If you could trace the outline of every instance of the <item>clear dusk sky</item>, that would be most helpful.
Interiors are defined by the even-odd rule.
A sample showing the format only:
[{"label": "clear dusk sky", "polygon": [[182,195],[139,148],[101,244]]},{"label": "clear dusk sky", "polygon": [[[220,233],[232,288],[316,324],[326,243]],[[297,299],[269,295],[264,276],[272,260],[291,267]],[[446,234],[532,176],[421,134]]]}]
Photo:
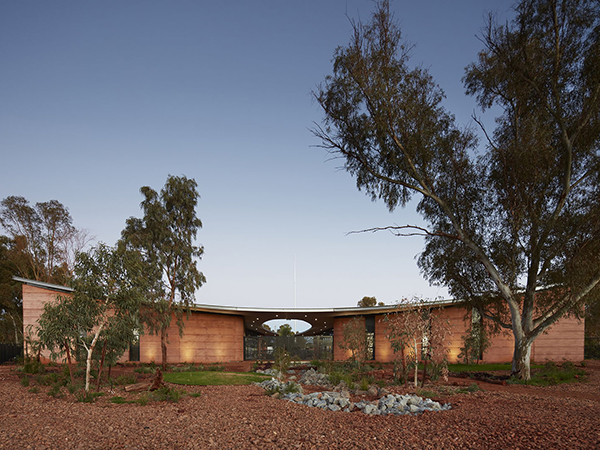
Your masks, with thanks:
[{"label": "clear dusk sky", "polygon": [[[364,296],[373,296],[389,305],[404,297],[447,297],[446,289],[430,286],[419,274],[415,258],[423,246],[422,238],[399,238],[385,232],[347,235],[351,231],[380,226],[421,223],[412,206],[389,213],[382,202],[375,202],[355,188],[355,180],[327,155],[309,129],[324,116],[310,94],[330,71],[334,48],[348,43],[352,31],[348,17],[369,21],[374,3],[364,0],[238,0],[210,1],[150,0],[54,1],[0,0],[0,145],[1,159],[0,198],[19,194],[33,203],[55,199],[68,207],[77,227],[87,229],[100,241],[114,245],[129,216],[141,217],[139,188],[146,184],[159,191],[170,173],[196,179],[201,198],[196,212],[203,223],[196,242],[206,249],[199,266],[208,281],[196,294],[197,304],[291,308],[318,307],[354,306]],[[463,126],[472,125],[470,115],[477,110],[474,98],[465,96],[461,80],[466,66],[483,46],[478,39],[488,11],[494,11],[502,21],[512,18],[512,0],[394,0],[391,6],[407,40],[414,45],[412,63],[427,67],[448,96],[445,104]]]}]

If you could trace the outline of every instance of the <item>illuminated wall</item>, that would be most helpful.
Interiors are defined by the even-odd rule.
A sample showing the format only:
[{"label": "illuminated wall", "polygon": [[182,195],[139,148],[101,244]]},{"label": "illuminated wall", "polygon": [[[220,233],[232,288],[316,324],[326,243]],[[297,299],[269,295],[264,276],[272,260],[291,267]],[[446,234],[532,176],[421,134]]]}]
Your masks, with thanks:
[{"label": "illuminated wall", "polygon": [[[167,350],[167,358],[169,363],[205,363],[239,361],[243,361],[243,348],[244,326],[242,317],[230,315],[192,312],[188,319],[184,319],[185,326],[183,336],[179,337],[179,330],[174,319],[168,331],[169,336]],[[144,334],[140,338],[140,362],[161,362],[160,336]]]},{"label": "illuminated wall", "polygon": [[[532,361],[543,363],[548,360],[559,361],[563,360],[580,361],[584,359],[584,323],[574,318],[564,318],[560,320],[545,333],[539,336],[532,345]],[[465,314],[467,310],[463,307],[457,306],[452,306],[432,311],[441,320],[448,321],[451,327],[451,334],[448,339],[449,345],[448,359],[450,363],[460,362],[459,357],[463,343],[462,338],[465,334],[469,324],[470,314]],[[503,363],[511,361],[514,349],[514,339],[511,330],[491,337],[491,344],[484,354],[483,362],[490,363]],[[375,348],[376,360],[380,362],[392,362],[395,356],[388,338],[388,325],[385,319],[385,315],[376,315]],[[343,340],[343,327],[352,318],[348,317],[335,318],[334,325],[334,360],[340,361],[349,360],[350,352],[339,348],[338,343]]]}]

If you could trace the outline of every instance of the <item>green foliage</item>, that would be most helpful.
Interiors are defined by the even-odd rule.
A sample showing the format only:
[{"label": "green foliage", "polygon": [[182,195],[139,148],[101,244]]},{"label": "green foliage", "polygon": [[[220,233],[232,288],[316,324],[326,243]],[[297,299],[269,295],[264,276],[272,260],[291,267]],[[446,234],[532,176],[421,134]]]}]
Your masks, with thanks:
[{"label": "green foliage", "polygon": [[365,308],[377,306],[377,301],[376,297],[370,297],[366,296],[359,300],[356,306],[360,307]]},{"label": "green foliage", "polygon": [[511,371],[511,363],[487,363],[485,364],[449,364],[448,368],[451,373],[472,372],[479,372],[502,371]]},{"label": "green foliage", "polygon": [[135,375],[129,374],[123,374],[125,375],[121,375],[116,378],[115,383],[117,385],[128,385],[133,384],[137,382]]},{"label": "green foliage", "polygon": [[45,368],[43,364],[38,361],[34,359],[26,359],[21,369],[22,372],[28,374],[38,374],[43,373],[45,372]]},{"label": "green foliage", "polygon": [[91,392],[83,390],[75,393],[75,397],[78,402],[87,403],[94,403],[98,397],[104,395],[104,393],[98,392]]},{"label": "green foliage", "polygon": [[54,302],[44,304],[44,311],[40,317],[38,334],[43,345],[52,350],[51,356],[55,358],[79,346],[86,350],[86,390],[88,390],[92,367],[92,361],[97,344],[101,341],[110,362],[114,362],[128,347],[129,342],[134,338],[134,330],[139,329],[138,312],[144,296],[145,277],[138,253],[121,248],[110,248],[102,243],[86,253],[79,253],[75,264],[74,295],[60,297]]},{"label": "green foliage", "polygon": [[53,397],[58,398],[62,397],[61,388],[60,384],[54,384],[51,388],[47,393],[48,395]]},{"label": "green foliage", "polygon": [[[460,348],[460,352],[458,356],[465,364],[471,364],[479,361],[482,359],[485,352],[491,344],[488,331],[480,318],[479,320],[471,321],[471,324],[462,337],[463,346]],[[474,309],[473,314],[477,314]]]},{"label": "green foliage", "polygon": [[142,406],[143,406],[147,405],[150,399],[149,395],[146,393],[144,393],[138,397],[137,402],[139,404]]},{"label": "green foliage", "polygon": [[12,279],[18,272],[19,261],[23,259],[23,255],[19,250],[16,242],[8,237],[0,235],[0,343],[11,343],[17,345],[23,342],[22,298],[22,291],[20,283]]},{"label": "green foliage", "polygon": [[471,393],[479,391],[480,389],[479,385],[476,383],[472,383],[467,387],[467,391]]},{"label": "green foliage", "polygon": [[214,363],[210,365],[205,367],[204,370],[209,371],[220,372],[224,370],[224,366],[217,363]]},{"label": "green foliage", "polygon": [[234,372],[220,372],[205,371],[201,372],[176,372],[164,373],[163,377],[166,382],[185,385],[245,385],[263,381],[271,377],[267,375],[245,372],[236,373]]},{"label": "green foliage", "polygon": [[195,393],[190,393],[189,396],[195,398],[199,397],[203,394],[200,392],[193,392]]},{"label": "green foliage", "polygon": [[357,367],[359,367],[366,357],[367,347],[367,337],[364,318],[354,317],[343,326],[343,339],[338,344],[339,347],[344,350],[349,350],[351,354],[350,360],[354,362]]},{"label": "green foliage", "polygon": [[353,388],[355,384],[355,380],[356,378],[354,374],[357,372],[347,370],[340,367],[333,369],[328,373],[329,380],[332,385],[336,386],[343,381],[349,388]]},{"label": "green foliage", "polygon": [[10,252],[8,256],[18,274],[26,278],[58,284],[67,284],[71,277],[71,268],[70,262],[74,260],[75,254],[83,249],[89,240],[85,232],[76,229],[72,224],[72,218],[67,208],[55,199],[45,202],[39,202],[32,206],[26,198],[18,196],[8,196],[0,202],[0,225],[8,234],[10,241]]},{"label": "green foliage", "polygon": [[446,359],[438,362],[434,361],[429,362],[427,366],[427,375],[431,381],[436,381],[440,379],[447,379],[449,371],[448,367],[448,363]]},{"label": "green foliage", "polygon": [[20,381],[22,386],[26,387],[29,386],[30,382],[30,378],[26,375],[25,375],[21,377]]},{"label": "green foliage", "polygon": [[155,401],[167,401],[171,402],[176,403],[180,400],[183,392],[171,387],[165,386],[151,393],[151,399]]},{"label": "green foliage", "polygon": [[191,372],[200,371],[204,370],[204,366],[200,365],[188,364],[189,365],[179,366],[175,366],[171,368],[171,371],[176,372]]},{"label": "green foliage", "polygon": [[291,356],[289,352],[288,353],[284,347],[278,347],[275,352],[274,359],[273,368],[277,370],[279,374],[278,376],[281,380],[284,377],[291,364]]},{"label": "green foliage", "polygon": [[280,325],[280,326],[277,331],[278,336],[294,336],[295,334],[292,328],[288,323]]},{"label": "green foliage", "polygon": [[30,393],[34,393],[35,394],[39,392],[39,387],[35,386],[33,388],[32,386],[29,390]]},{"label": "green foliage", "polygon": [[370,385],[371,384],[369,379],[365,377],[362,377],[359,383],[359,389],[365,391],[369,389]]},{"label": "green foliage", "polygon": [[511,383],[518,384],[523,384],[539,386],[557,385],[559,384],[576,382],[585,380],[586,374],[584,370],[578,368],[571,362],[566,361],[560,366],[556,365],[556,363],[549,361],[540,369],[534,372],[530,380],[523,380],[512,378],[508,381]]},{"label": "green foliage", "polygon": [[[141,374],[154,374],[156,371],[156,367],[145,366],[141,366],[134,369],[134,372]],[[179,368],[174,368],[174,370],[178,369]]]},{"label": "green foliage", "polygon": [[429,398],[429,399],[437,397],[438,394],[435,392],[430,390],[418,389],[417,388],[416,393],[417,395],[424,398]]},{"label": "green foliage", "polygon": [[420,198],[417,209],[426,222],[426,227],[402,226],[384,227],[399,235],[424,234],[426,246],[417,263],[429,282],[447,286],[452,296],[472,301],[498,324],[513,331],[515,340],[514,371],[519,378],[530,378],[530,347],[536,338],[567,313],[579,315],[584,304],[598,303],[600,296],[600,172],[597,147],[600,139],[600,78],[597,71],[600,66],[600,5],[597,0],[567,0],[559,3],[542,0],[519,0],[512,22],[498,23],[491,16],[481,38],[484,48],[467,68],[464,82],[467,94],[475,96],[482,110],[499,111],[494,132],[485,132],[488,145],[478,153],[478,141],[474,131],[457,126],[454,116],[443,108],[444,93],[425,68],[409,66],[410,46],[403,41],[387,0],[378,1],[370,24],[356,23],[348,45],[335,49],[332,72],[314,94],[324,113],[323,125],[313,131],[325,149],[344,160],[344,168],[356,178],[357,186],[374,200],[381,199],[390,211],[407,205],[414,194]]},{"label": "green foliage", "polygon": [[151,333],[160,334],[163,371],[167,368],[167,330],[174,314],[181,334],[183,330],[183,312],[188,312],[194,299],[195,291],[206,281],[204,275],[196,268],[196,263],[203,253],[203,247],[192,245],[198,230],[203,225],[197,217],[195,210],[199,196],[196,180],[169,175],[163,188],[159,193],[146,185],[140,189],[144,199],[141,204],[144,215],[142,219],[132,217],[127,220],[125,228],[122,232],[120,244],[142,255],[145,267],[144,272],[150,287],[146,292],[152,294],[147,297],[141,312],[144,323]]}]

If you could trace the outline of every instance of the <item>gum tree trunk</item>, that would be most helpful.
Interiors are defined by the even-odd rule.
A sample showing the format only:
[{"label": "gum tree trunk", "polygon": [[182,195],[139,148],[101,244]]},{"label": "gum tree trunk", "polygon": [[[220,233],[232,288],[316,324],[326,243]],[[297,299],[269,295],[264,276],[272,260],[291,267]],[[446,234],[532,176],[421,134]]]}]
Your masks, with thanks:
[{"label": "gum tree trunk", "polygon": [[515,339],[515,345],[512,366],[512,375],[516,378],[524,380],[528,380],[531,378],[530,367],[531,350],[532,342],[524,338],[522,339]]},{"label": "gum tree trunk", "polygon": [[162,365],[162,370],[166,372],[167,366],[167,333],[166,328],[162,328],[164,329],[161,329],[161,343]]}]

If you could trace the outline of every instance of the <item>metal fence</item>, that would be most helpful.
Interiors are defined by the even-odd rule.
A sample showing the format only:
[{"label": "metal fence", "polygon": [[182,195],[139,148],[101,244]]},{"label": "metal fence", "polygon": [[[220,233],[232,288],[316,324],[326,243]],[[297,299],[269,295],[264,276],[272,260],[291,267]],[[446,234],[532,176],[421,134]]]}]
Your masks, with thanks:
[{"label": "metal fence", "polygon": [[15,358],[23,356],[23,346],[14,344],[0,344],[0,364],[11,360]]},{"label": "metal fence", "polygon": [[600,359],[600,338],[596,337],[585,337],[584,356],[585,359]]},{"label": "metal fence", "polygon": [[246,336],[244,339],[244,360],[274,360],[275,353],[278,348],[283,348],[290,353],[292,357],[296,357],[303,361],[308,361],[316,359],[321,360],[333,360],[333,337],[331,336],[258,336]]}]

